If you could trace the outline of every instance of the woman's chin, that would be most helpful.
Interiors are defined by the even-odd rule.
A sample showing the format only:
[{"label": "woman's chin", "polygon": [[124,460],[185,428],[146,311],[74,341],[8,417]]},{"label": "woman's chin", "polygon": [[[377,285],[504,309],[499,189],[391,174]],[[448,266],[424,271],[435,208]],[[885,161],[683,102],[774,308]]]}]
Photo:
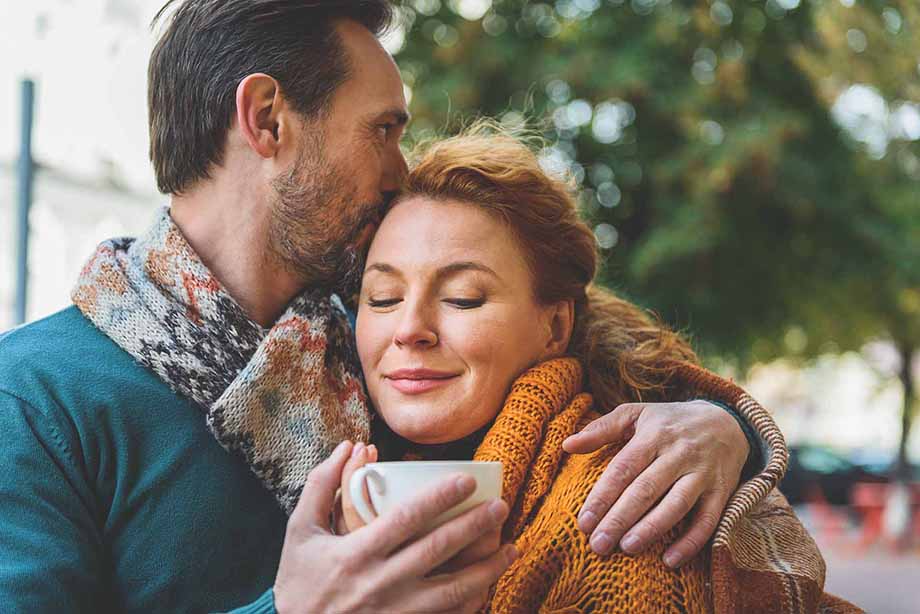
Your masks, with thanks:
[{"label": "woman's chin", "polygon": [[468,424],[451,426],[441,420],[422,423],[407,423],[394,424],[387,421],[394,433],[406,440],[419,445],[437,445],[455,442],[465,438],[480,430],[486,423],[480,424]]},{"label": "woman's chin", "polygon": [[445,432],[443,425],[432,425],[428,427],[419,425],[403,426],[389,426],[399,436],[413,443],[421,445],[434,445],[446,443],[457,440],[463,436],[454,436],[449,432]]}]

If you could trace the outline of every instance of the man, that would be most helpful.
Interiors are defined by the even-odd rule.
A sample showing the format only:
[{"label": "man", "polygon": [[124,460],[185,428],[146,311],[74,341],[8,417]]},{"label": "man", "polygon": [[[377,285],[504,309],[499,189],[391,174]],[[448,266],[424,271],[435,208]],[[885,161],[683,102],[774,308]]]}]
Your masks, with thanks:
[{"label": "man", "polygon": [[[8,436],[0,451],[0,502],[5,535],[0,545],[0,601],[5,612],[201,612],[236,608],[235,612],[473,611],[515,555],[508,548],[452,573],[436,573],[442,564],[500,527],[509,510],[500,500],[482,505],[421,538],[418,528],[471,493],[469,479],[450,480],[361,531],[340,538],[328,530],[336,485],[354,442],[369,436],[369,419],[346,318],[334,292],[346,292],[360,252],[406,169],[398,143],[409,116],[397,67],[375,38],[391,17],[386,0],[187,0],[177,7],[151,57],[149,72],[150,151],[159,187],[173,198],[145,237],[103,243],[87,264],[73,293],[75,306],[0,338],[0,426]],[[709,537],[749,450],[735,417],[705,402],[623,407],[568,445],[581,453],[635,433],[587,502],[580,521],[598,551],[639,550],[675,524],[698,501],[698,519],[671,550],[674,565],[698,551]],[[686,487],[653,505],[682,474]]]}]

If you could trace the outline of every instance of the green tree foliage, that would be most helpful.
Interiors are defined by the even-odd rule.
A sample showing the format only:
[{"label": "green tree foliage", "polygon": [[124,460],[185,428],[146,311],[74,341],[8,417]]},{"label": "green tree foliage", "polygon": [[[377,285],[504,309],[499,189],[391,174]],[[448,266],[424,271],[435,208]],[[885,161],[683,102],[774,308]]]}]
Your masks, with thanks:
[{"label": "green tree foliage", "polygon": [[407,34],[397,59],[412,93],[413,135],[456,130],[458,116],[495,115],[511,126],[536,116],[548,140],[542,155],[548,167],[569,171],[581,187],[581,208],[594,225],[605,259],[604,282],[659,312],[666,320],[695,334],[700,349],[744,364],[781,356],[805,357],[859,347],[879,336],[916,349],[920,302],[917,190],[920,185],[920,161],[915,140],[887,136],[883,153],[841,120],[840,96],[856,83],[872,86],[893,110],[902,102],[918,101],[919,19],[916,0],[853,2],[836,0],[563,0],[547,3],[512,0],[407,0],[402,8]]},{"label": "green tree foliage", "polygon": [[[825,2],[816,13],[816,46],[800,48],[796,60],[813,82],[825,105],[837,111],[841,123],[849,124],[850,145],[861,153],[852,170],[865,194],[882,212],[881,218],[865,224],[872,246],[874,274],[851,289],[858,299],[859,311],[870,328],[858,332],[892,340],[900,355],[901,367],[898,374],[904,393],[899,465],[906,468],[906,444],[915,410],[915,388],[910,368],[920,351],[920,160],[915,142],[920,135],[920,4],[907,0],[899,2],[869,2],[848,7],[837,2]],[[842,104],[848,97],[864,99],[867,111],[861,115],[846,112]],[[836,331],[838,337],[847,331]]]}]

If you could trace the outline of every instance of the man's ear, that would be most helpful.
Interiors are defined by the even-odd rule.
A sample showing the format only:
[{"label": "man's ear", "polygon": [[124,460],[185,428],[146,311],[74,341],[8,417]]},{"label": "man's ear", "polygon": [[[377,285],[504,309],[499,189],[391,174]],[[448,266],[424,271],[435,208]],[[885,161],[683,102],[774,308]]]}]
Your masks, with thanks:
[{"label": "man's ear", "polygon": [[574,300],[563,300],[547,307],[549,334],[543,354],[543,360],[564,355],[569,345],[574,325]]},{"label": "man's ear", "polygon": [[278,82],[271,76],[261,73],[254,73],[244,78],[236,89],[236,117],[241,133],[252,150],[265,159],[276,155],[280,142],[279,138],[284,102]]}]

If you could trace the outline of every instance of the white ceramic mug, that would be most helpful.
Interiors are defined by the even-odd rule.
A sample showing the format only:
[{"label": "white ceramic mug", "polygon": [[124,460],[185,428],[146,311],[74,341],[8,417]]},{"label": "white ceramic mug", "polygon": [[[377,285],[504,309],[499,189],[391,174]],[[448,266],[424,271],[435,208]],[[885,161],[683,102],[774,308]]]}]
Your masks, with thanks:
[{"label": "white ceramic mug", "polygon": [[[442,481],[451,474],[464,473],[473,477],[478,485],[470,497],[440,515],[426,527],[426,531],[438,526],[483,502],[501,497],[502,462],[469,461],[398,461],[370,463],[358,469],[352,476],[349,483],[349,493],[356,510],[365,523],[370,523],[377,515],[384,514],[395,507],[408,501],[420,492]],[[366,500],[363,487],[366,479],[371,506]]]}]

